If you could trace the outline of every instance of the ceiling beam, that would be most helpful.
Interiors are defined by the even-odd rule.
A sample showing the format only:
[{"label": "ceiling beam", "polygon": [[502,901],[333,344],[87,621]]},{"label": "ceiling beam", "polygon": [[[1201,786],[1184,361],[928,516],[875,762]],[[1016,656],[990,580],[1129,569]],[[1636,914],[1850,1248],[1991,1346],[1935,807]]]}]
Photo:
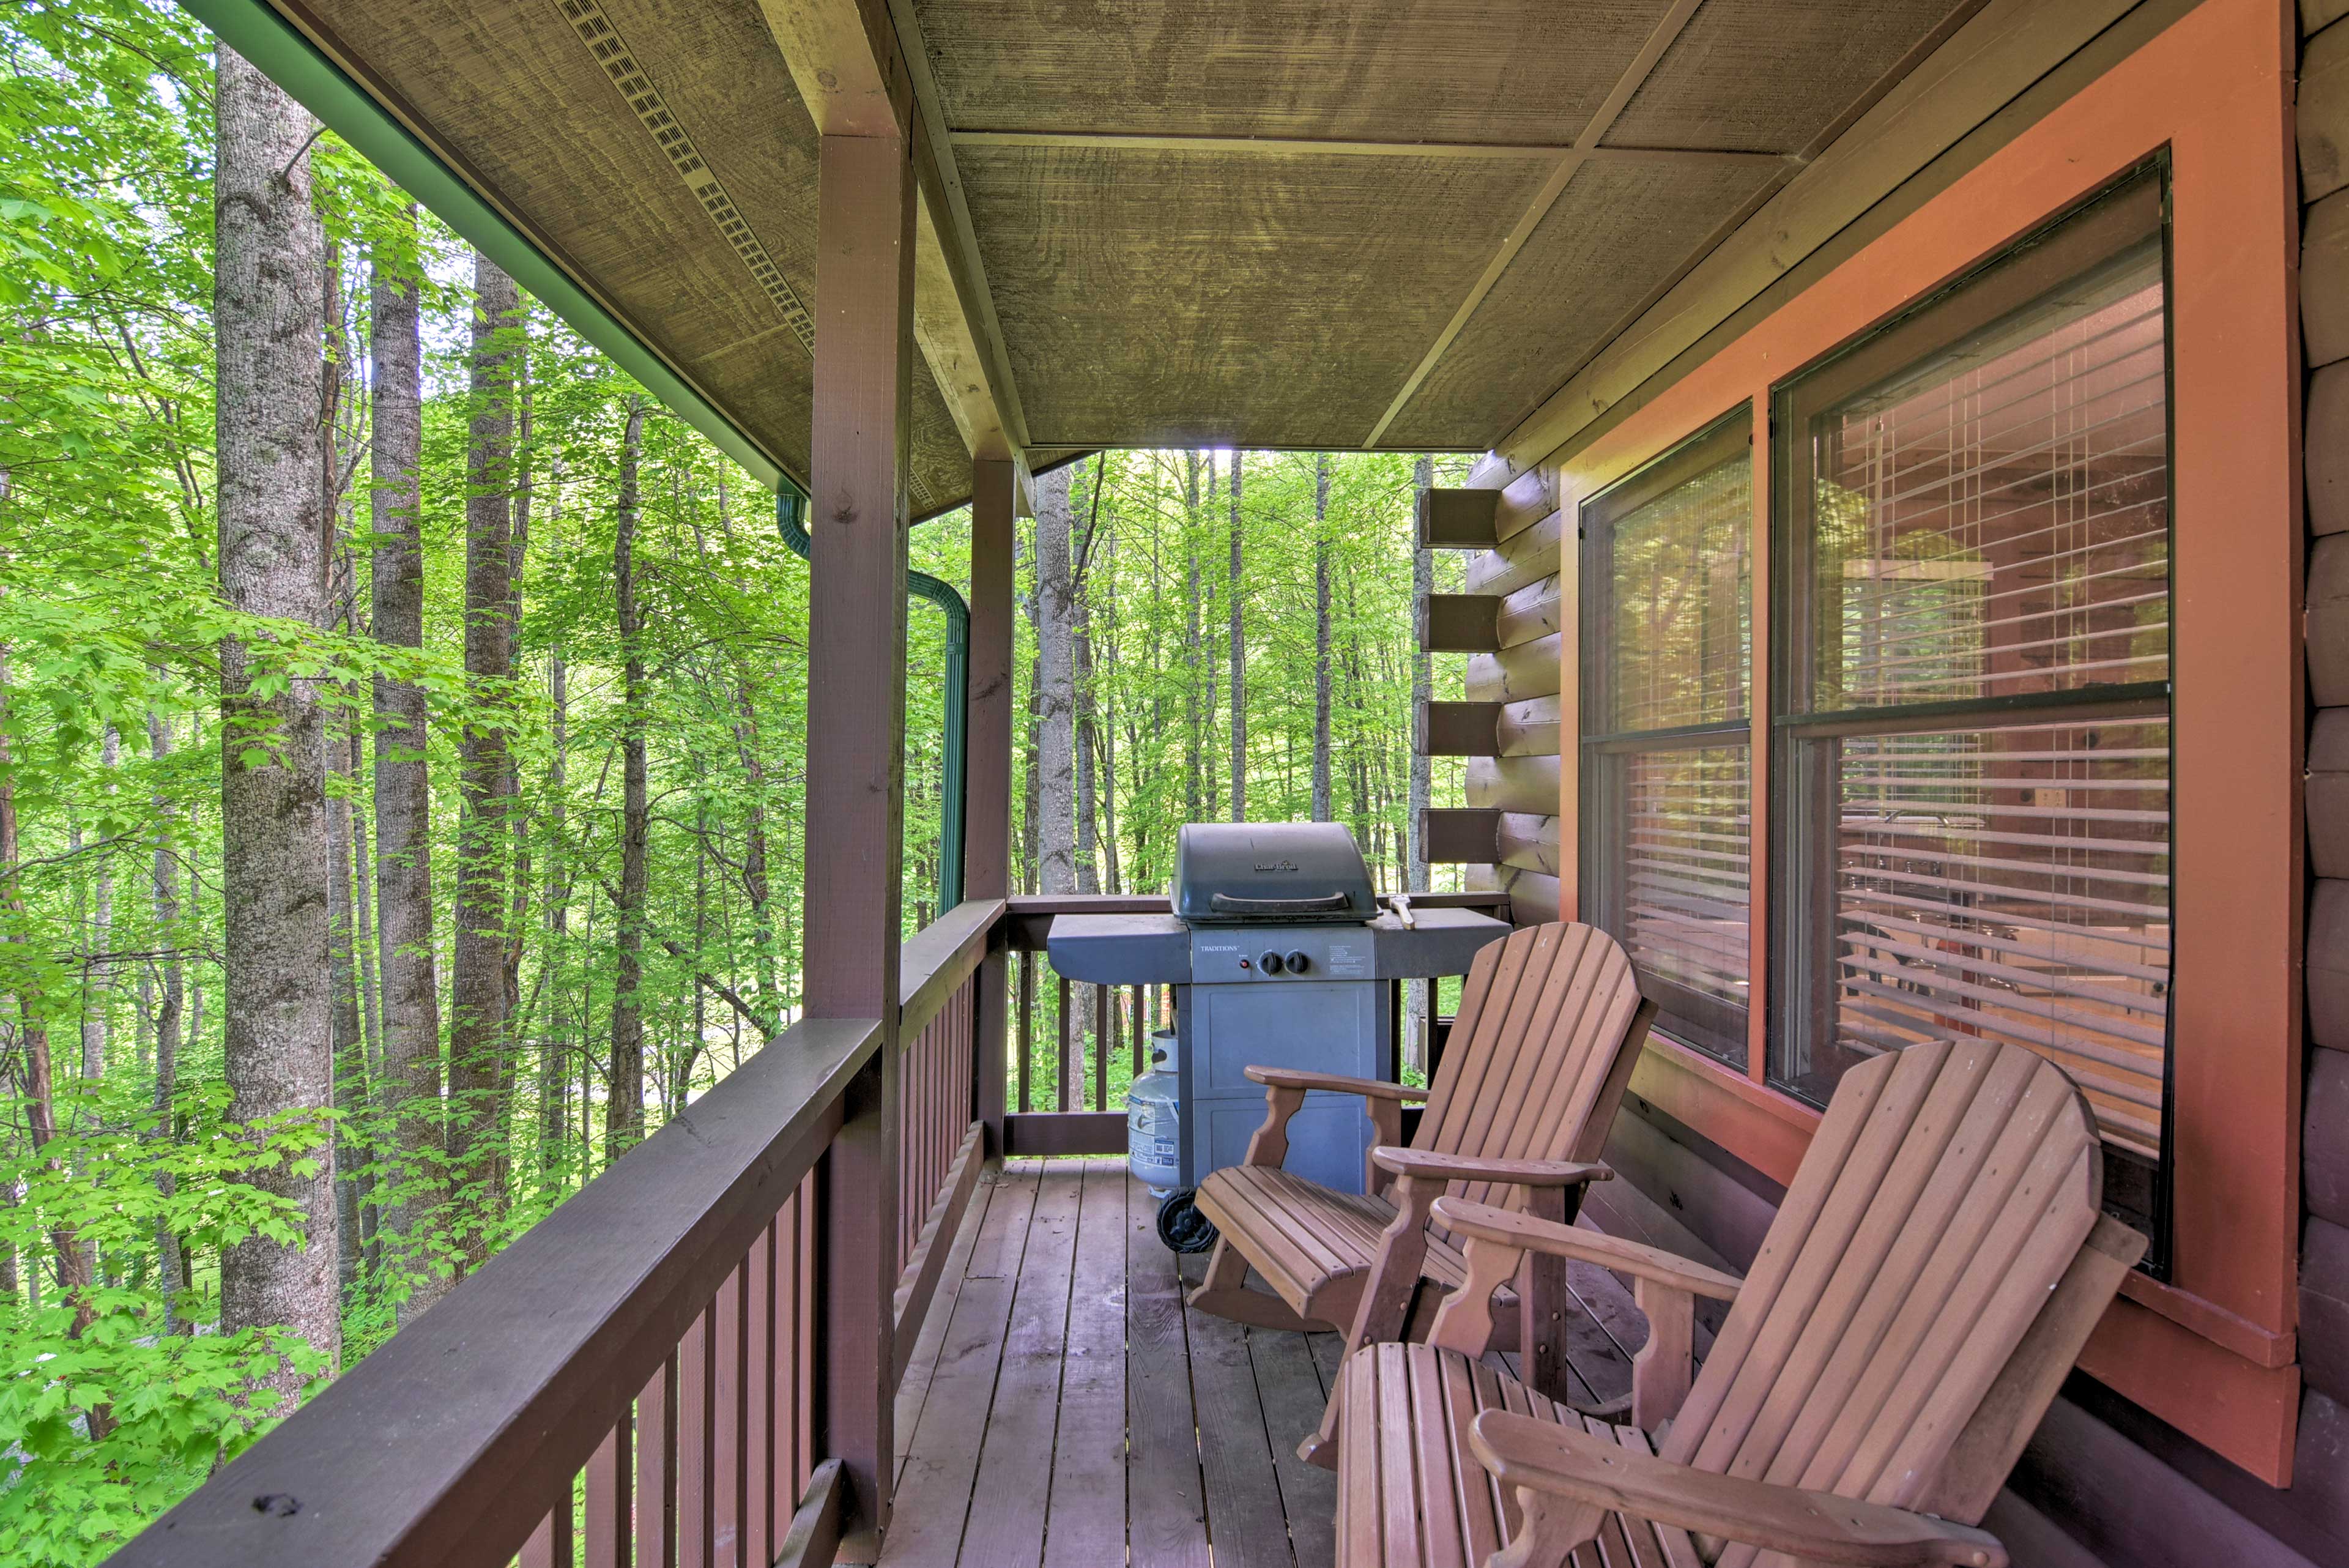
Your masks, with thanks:
[{"label": "ceiling beam", "polygon": [[897,39],[883,16],[874,15],[854,0],[760,0],[760,8],[820,135],[870,137],[905,134],[909,83],[900,60]]},{"label": "ceiling beam", "polygon": [[899,38],[905,44],[903,57],[913,91],[915,116],[921,132],[915,140],[925,199],[931,202],[944,262],[951,277],[1009,452],[996,455],[1023,455],[1030,441],[1002,329],[995,306],[913,0],[885,0]]},{"label": "ceiling beam", "polygon": [[1564,153],[1441,333],[1434,340],[1362,443],[1365,451],[1375,447],[1544,219],[1576,172],[1599,151],[1599,143],[1694,14],[1703,0],[1675,0],[1576,140],[1574,146]]},{"label": "ceiling beam", "polygon": [[964,310],[926,194],[917,204],[914,325],[916,339],[967,450],[978,460],[1013,457],[1015,450],[1005,431],[1000,413],[989,389],[985,364]]},{"label": "ceiling beam", "polygon": [[1133,151],[1170,151],[1299,157],[1383,157],[1485,160],[1557,160],[1573,154],[1584,161],[1609,164],[1679,163],[1778,169],[1795,161],[1790,155],[1768,152],[1680,148],[1578,148],[1533,144],[1363,140],[1278,137],[1186,135],[1015,130],[956,130],[950,134],[957,147],[984,149],[1039,148]]},{"label": "ceiling beam", "polygon": [[821,136],[909,135],[921,199],[917,206],[914,321],[916,342],[964,442],[974,457],[1008,458],[1024,446],[1024,431],[994,315],[951,161],[936,123],[936,98],[910,7],[868,0],[760,0],[760,8]]}]

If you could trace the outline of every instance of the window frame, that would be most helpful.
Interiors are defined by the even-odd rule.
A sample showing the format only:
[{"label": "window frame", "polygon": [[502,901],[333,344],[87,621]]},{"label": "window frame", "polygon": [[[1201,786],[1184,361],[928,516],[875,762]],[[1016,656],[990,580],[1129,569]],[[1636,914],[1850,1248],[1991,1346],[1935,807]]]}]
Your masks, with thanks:
[{"label": "window frame", "polygon": [[[1762,587],[1750,554],[1745,610],[1753,633],[1739,713],[1728,719],[1648,730],[1613,730],[1613,603],[1609,554],[1615,524],[1689,482],[1742,459],[1748,464],[1749,493],[1758,492],[1751,403],[1742,403],[1630,474],[1583,501],[1578,510],[1578,556],[1588,612],[1578,617],[1579,712],[1611,726],[1607,732],[1579,735],[1578,766],[1582,808],[1577,815],[1583,895],[1592,907],[1588,919],[1621,938],[1627,837],[1611,830],[1620,821],[1624,805],[1615,759],[1631,755],[1738,746],[1746,752],[1749,803],[1760,784],[1754,756],[1754,714],[1761,683],[1759,627],[1752,616]],[[1643,989],[1659,1006],[1657,1031],[1733,1071],[1748,1072],[1754,998],[1737,1009],[1733,1029],[1723,1019],[1719,1033],[1735,1042],[1733,1053],[1710,1049],[1671,1027],[1675,1020],[1730,1010],[1718,999],[1644,970]],[[1750,955],[1755,938],[1751,918],[1751,873],[1749,868],[1747,941]]]},{"label": "window frame", "polygon": [[[1819,646],[1816,574],[1815,421],[1865,392],[1932,359],[2045,296],[2150,244],[2158,246],[2163,305],[2165,584],[2176,606],[2175,361],[2168,155],[2164,149],[2003,245],[1893,317],[1774,382],[1771,390],[1770,638],[1762,651],[1770,681],[1768,852],[1776,882],[1768,921],[1763,1082],[1772,1090],[1816,1107],[1826,1103],[1781,1071],[1796,1039],[1833,1040],[1834,987],[1818,995],[1815,954],[1834,949],[1840,841],[1834,742],[1851,738],[2100,721],[2162,722],[2170,752],[2164,780],[2175,783],[2175,615],[2161,679],[1899,704],[1815,706]],[[2171,943],[2165,992],[2158,1158],[2106,1142],[2107,1210],[2150,1233],[2140,1272],[2166,1281],[2171,1269],[2176,1133],[2176,795],[2168,792]]]}]

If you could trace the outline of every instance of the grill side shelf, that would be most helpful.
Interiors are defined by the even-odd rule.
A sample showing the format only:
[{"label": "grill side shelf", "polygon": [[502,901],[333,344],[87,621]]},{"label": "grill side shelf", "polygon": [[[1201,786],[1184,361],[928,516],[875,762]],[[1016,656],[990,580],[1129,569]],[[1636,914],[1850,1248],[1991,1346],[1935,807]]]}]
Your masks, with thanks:
[{"label": "grill side shelf", "polygon": [[1063,977],[1081,982],[1113,984],[1181,984],[1191,979],[1190,930],[1171,915],[1057,915],[1047,938],[1047,950],[1053,971]]}]

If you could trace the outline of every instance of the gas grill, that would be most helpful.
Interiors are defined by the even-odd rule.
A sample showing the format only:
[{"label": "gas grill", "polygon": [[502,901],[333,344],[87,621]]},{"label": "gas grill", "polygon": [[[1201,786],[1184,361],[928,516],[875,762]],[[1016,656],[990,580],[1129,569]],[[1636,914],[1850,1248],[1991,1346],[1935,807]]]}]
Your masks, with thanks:
[{"label": "gas grill", "polygon": [[[1071,981],[1110,984],[1167,984],[1174,988],[1177,1033],[1180,1186],[1161,1221],[1162,1235],[1182,1235],[1189,1189],[1212,1170],[1240,1162],[1265,1112],[1265,1089],[1244,1076],[1247,1065],[1273,1066],[1392,1080],[1394,1076],[1395,981],[1465,973],[1476,950],[1508,932],[1506,922],[1464,909],[1381,910],[1361,853],[1342,823],[1188,825],[1180,829],[1168,915],[1065,915],[1055,919],[1047,944],[1054,971]],[[1341,1191],[1361,1192],[1373,1123],[1359,1096],[1313,1091],[1289,1123],[1287,1169]]]}]

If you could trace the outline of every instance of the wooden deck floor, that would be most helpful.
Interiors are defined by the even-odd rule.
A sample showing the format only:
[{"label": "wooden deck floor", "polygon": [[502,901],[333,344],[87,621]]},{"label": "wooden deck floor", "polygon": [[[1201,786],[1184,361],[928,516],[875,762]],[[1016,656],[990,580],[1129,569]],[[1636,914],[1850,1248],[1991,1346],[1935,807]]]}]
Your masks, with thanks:
[{"label": "wooden deck floor", "polygon": [[[900,1395],[896,1418],[901,1459],[894,1516],[882,1562],[896,1568],[1320,1568],[1332,1561],[1334,1476],[1297,1460],[1294,1448],[1319,1421],[1336,1366],[1336,1336],[1255,1332],[1184,1307],[1185,1278],[1154,1233],[1155,1203],[1116,1159],[1009,1162],[975,1194]],[[1577,1397],[1610,1397],[1629,1389],[1629,1354],[1645,1335],[1626,1292],[1609,1275],[1588,1270],[1574,1281],[1586,1310],[1576,1314],[1569,1356]],[[1194,1281],[1205,1259],[1180,1260]]]}]

